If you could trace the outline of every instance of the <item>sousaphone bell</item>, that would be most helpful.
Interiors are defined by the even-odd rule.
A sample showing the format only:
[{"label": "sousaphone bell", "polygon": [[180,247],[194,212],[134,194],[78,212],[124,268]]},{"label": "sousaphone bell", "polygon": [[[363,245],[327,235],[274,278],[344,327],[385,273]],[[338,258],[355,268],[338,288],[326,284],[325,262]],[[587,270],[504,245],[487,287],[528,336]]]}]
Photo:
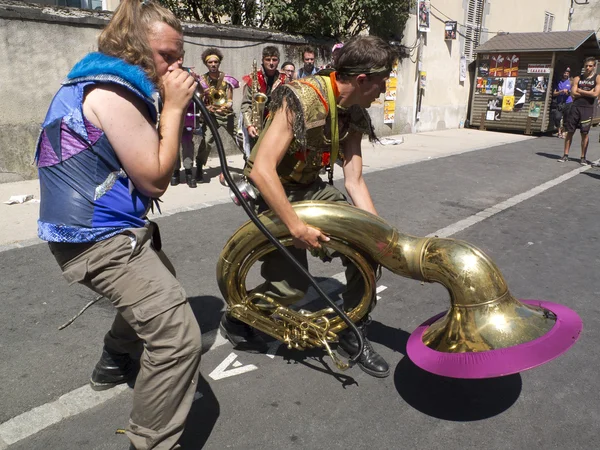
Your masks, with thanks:
[{"label": "sousaphone bell", "polygon": [[[357,266],[365,281],[365,293],[357,306],[346,314],[354,323],[366,315],[375,296],[374,262],[401,276],[423,281],[440,283],[449,291],[450,309],[427,320],[412,333],[407,344],[407,354],[416,365],[434,374],[457,378],[492,378],[520,372],[550,361],[569,349],[577,340],[582,329],[582,321],[576,313],[565,306],[541,300],[517,300],[512,296],[500,271],[488,256],[472,245],[460,240],[432,237],[420,238],[401,233],[379,217],[347,204],[319,201],[305,201],[291,204],[300,219],[328,235],[331,239],[324,246],[347,257]],[[246,222],[227,242],[219,258],[217,276],[220,289],[227,303],[230,315],[287,344],[289,348],[304,349],[316,347],[325,348],[340,368],[344,367],[329,348],[338,341],[338,333],[347,326],[330,308],[314,312],[294,309],[262,295],[254,294],[246,289],[246,277],[252,265],[274,248],[252,222]],[[258,216],[266,228],[283,243],[291,245],[289,231],[271,211]]]}]

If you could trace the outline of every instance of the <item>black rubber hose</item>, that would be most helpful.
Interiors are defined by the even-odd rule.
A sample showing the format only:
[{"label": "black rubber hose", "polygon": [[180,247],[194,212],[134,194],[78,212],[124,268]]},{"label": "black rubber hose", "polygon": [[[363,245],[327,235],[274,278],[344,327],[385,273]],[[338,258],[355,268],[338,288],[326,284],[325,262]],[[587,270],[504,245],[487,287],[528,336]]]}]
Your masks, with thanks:
[{"label": "black rubber hose", "polygon": [[208,110],[202,98],[201,92],[197,89],[194,94],[193,100],[202,113],[207,125],[214,137],[223,175],[227,183],[250,219],[267,238],[285,257],[298,271],[304,275],[322,299],[326,301],[342,319],[356,336],[359,344],[359,349],[358,353],[349,359],[355,364],[362,354],[364,349],[364,340],[362,334],[342,309],[339,308],[331,298],[322,290],[317,282],[303,265],[299,263],[283,244],[274,236],[270,232],[258,218],[252,208],[246,201],[240,192],[230,174],[222,141],[218,132],[218,125]]}]

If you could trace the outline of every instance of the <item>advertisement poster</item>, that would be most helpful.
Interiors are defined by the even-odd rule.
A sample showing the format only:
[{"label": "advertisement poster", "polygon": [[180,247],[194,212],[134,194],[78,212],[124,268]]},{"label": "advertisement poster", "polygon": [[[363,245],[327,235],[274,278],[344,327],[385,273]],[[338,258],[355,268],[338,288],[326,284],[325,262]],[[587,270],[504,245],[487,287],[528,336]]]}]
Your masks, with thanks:
[{"label": "advertisement poster", "polygon": [[497,96],[502,94],[500,93],[499,95],[498,91],[499,85],[499,80],[503,80],[502,79],[494,78],[493,80],[492,78],[491,90],[491,94]]},{"label": "advertisement poster", "polygon": [[516,54],[505,54],[504,67],[503,77],[514,77],[518,76],[519,64],[520,56]]},{"label": "advertisement poster", "polygon": [[478,72],[478,76],[482,76],[480,77],[491,75],[490,72],[490,62],[488,53],[483,55],[482,54],[479,60]]},{"label": "advertisement poster", "polygon": [[537,118],[540,116],[542,106],[542,102],[535,101],[531,101],[529,107],[528,117]]},{"label": "advertisement poster", "polygon": [[503,95],[508,96],[514,96],[515,94],[515,88],[516,78],[512,77],[508,77],[504,79]]},{"label": "advertisement poster", "polygon": [[515,86],[515,109],[522,109],[526,101],[526,94],[529,89],[529,78],[517,78]]},{"label": "advertisement poster", "polygon": [[459,66],[459,80],[460,82],[464,82],[466,80],[467,76],[467,65],[466,58],[463,54],[460,59]]},{"label": "advertisement poster", "polygon": [[511,95],[505,95],[502,100],[502,111],[505,112],[512,112],[514,108],[514,103],[515,97]]},{"label": "advertisement poster", "polygon": [[505,79],[503,78],[496,78],[494,82],[497,86],[496,91],[496,95],[501,97],[502,96],[504,95],[504,83]]},{"label": "advertisement poster", "polygon": [[486,116],[486,120],[490,121],[493,120],[501,120],[502,102],[502,97],[496,97],[488,101]]},{"label": "advertisement poster", "polygon": [[506,58],[504,54],[493,54],[491,58],[490,69],[490,76],[495,77],[504,77],[504,62]]},{"label": "advertisement poster", "polygon": [[386,87],[385,100],[396,100],[397,82],[397,78],[394,78],[390,77],[386,82]]},{"label": "advertisement poster", "polygon": [[398,72],[398,63],[396,62],[392,68],[392,70],[388,79],[386,82],[386,88],[384,106],[384,123],[394,123],[395,115],[395,104],[397,89],[397,84],[398,80],[397,76]]},{"label": "advertisement poster", "polygon": [[482,78],[482,80],[480,92],[482,94],[486,94],[488,80],[490,79],[486,78]]},{"label": "advertisement poster", "polygon": [[385,101],[384,104],[384,123],[394,123],[395,115],[395,101]]},{"label": "advertisement poster", "polygon": [[548,82],[548,77],[540,76],[532,78],[531,95],[531,101],[541,101],[545,100]]},{"label": "advertisement poster", "polygon": [[444,31],[444,39],[447,40],[454,40],[456,39],[457,29],[457,22],[455,21],[447,21],[445,22]]},{"label": "advertisement poster", "polygon": [[430,32],[430,4],[429,0],[418,0],[418,32]]}]

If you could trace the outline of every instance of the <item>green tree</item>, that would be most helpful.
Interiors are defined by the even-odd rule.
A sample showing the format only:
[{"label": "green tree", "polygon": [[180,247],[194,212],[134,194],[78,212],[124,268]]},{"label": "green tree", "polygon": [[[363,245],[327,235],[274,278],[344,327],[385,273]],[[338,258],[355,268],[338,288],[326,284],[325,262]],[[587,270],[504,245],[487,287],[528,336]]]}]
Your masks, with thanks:
[{"label": "green tree", "polygon": [[260,2],[253,0],[160,0],[161,3],[170,9],[181,19],[201,21],[211,23],[229,23],[236,25],[254,27],[264,27],[294,34],[304,34],[340,40],[365,32],[389,39],[400,40],[408,17],[411,0],[330,0],[326,2],[322,0],[264,0]]}]

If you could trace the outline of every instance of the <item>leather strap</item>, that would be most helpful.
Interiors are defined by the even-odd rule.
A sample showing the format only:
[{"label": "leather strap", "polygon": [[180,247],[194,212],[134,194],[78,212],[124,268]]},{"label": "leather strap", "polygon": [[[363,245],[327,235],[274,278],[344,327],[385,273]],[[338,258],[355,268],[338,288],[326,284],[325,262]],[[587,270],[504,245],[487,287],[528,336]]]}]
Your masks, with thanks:
[{"label": "leather strap", "polygon": [[337,107],[333,86],[330,77],[321,77],[325,83],[327,90],[329,105],[331,132],[331,145],[330,164],[328,176],[330,185],[333,185],[333,170],[339,154],[339,129]]}]

